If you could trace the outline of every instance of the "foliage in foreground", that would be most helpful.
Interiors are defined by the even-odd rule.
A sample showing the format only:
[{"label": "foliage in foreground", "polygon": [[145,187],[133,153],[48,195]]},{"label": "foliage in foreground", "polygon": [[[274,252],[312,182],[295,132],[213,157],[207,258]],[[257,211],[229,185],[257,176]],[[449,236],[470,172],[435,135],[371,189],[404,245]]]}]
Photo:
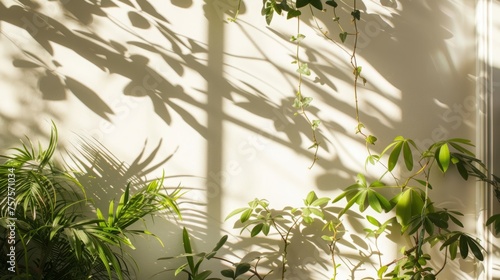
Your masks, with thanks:
[{"label": "foliage in foreground", "polygon": [[[351,271],[357,269],[339,261],[342,257],[341,245],[350,241],[342,239],[345,229],[342,221],[352,213],[363,213],[370,209],[371,213],[379,213],[387,219],[383,221],[374,215],[363,216],[371,227],[365,228],[366,238],[372,240],[375,246],[371,253],[378,256],[378,262],[375,266],[374,279],[436,279],[444,270],[449,260],[454,260],[458,258],[480,261],[484,260],[484,250],[477,238],[463,229],[460,211],[436,207],[432,199],[432,189],[441,187],[436,184],[436,176],[443,175],[455,169],[465,181],[472,178],[490,183],[498,194],[498,179],[494,175],[492,181],[484,166],[468,148],[473,145],[468,140],[457,138],[436,142],[426,149],[416,146],[413,140],[398,136],[379,155],[371,154],[367,159],[367,165],[381,164],[386,170],[379,179],[369,182],[363,174],[358,174],[356,182],[334,198],[318,197],[314,191],[308,193],[301,206],[287,206],[282,209],[273,209],[267,199],[254,199],[245,207],[236,209],[227,215],[227,219],[239,216],[234,226],[241,229],[241,234],[249,233],[250,238],[255,238],[255,245],[265,248],[266,244],[260,244],[257,235],[277,236],[279,241],[274,248],[280,259],[278,267],[262,265],[261,259],[267,255],[261,251],[261,257],[250,261],[230,261],[223,257],[216,257],[217,252],[227,240],[227,235],[222,238],[211,253],[193,253],[188,234],[184,229],[184,241],[185,254],[177,257],[187,258],[187,262],[176,270],[176,276],[182,272],[188,273],[189,279],[221,279],[209,277],[213,271],[201,269],[201,262],[215,259],[230,264],[231,269],[220,273],[229,279],[253,279],[264,279],[271,274],[280,279],[286,279],[290,261],[289,250],[290,246],[302,246],[293,243],[294,235],[299,235],[309,240],[320,235],[324,244],[315,244],[320,248],[327,248],[325,258],[330,260],[331,279],[342,279],[338,272],[341,265],[346,269]],[[380,239],[389,237],[388,227],[400,230],[399,234],[411,241],[405,246],[401,246],[400,256],[393,260],[383,260],[384,253],[378,246]],[[444,262],[439,265],[431,265],[435,251],[432,247],[437,247],[444,255]],[[485,226],[494,223],[498,234],[499,214],[489,219]],[[406,176],[398,177],[395,173],[397,169],[406,169]],[[259,274],[258,267],[268,272],[264,274]],[[357,211],[351,211],[357,205]]]},{"label": "foliage in foreground", "polygon": [[[154,235],[146,229],[134,229],[135,222],[143,220],[147,216],[164,210],[168,210],[180,217],[177,201],[181,194],[179,188],[169,194],[165,191],[162,178],[147,183],[135,192],[128,183],[118,203],[110,200],[107,216],[101,209],[93,207],[92,200],[88,198],[87,189],[71,172],[58,166],[53,160],[58,138],[55,125],[52,130],[48,147],[44,150],[41,145],[34,146],[28,139],[28,143],[22,143],[22,148],[14,148],[12,154],[1,156],[4,161],[0,166],[0,197],[2,197],[0,247],[2,251],[1,262],[9,264],[9,269],[5,269],[0,272],[3,279],[122,279],[130,277],[133,270],[128,257],[124,251],[125,247],[134,248],[129,236],[134,235]],[[15,255],[12,259],[8,254]]]}]

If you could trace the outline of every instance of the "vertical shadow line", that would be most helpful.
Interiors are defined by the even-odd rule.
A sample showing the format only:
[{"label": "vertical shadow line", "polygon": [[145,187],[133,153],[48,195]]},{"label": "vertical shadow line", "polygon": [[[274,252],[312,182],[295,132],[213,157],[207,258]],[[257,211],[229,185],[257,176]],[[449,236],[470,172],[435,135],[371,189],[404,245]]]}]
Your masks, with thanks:
[{"label": "vertical shadow line", "polygon": [[[206,165],[207,177],[207,235],[216,237],[220,235],[220,227],[218,223],[222,218],[221,207],[223,192],[223,185],[225,181],[223,174],[223,138],[224,134],[223,119],[223,97],[228,90],[223,75],[224,41],[224,23],[222,19],[217,16],[214,3],[220,0],[206,0],[206,9],[208,21],[208,30],[207,34],[208,48],[208,56],[207,65],[209,73],[207,81],[207,160]],[[217,222],[216,226],[213,222]]]}]

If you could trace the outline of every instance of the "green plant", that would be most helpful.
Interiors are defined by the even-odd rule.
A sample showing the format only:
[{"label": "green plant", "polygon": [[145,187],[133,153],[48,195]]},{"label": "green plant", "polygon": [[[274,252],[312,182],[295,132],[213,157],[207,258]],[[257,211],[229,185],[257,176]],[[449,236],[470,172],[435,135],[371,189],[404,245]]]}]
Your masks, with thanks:
[{"label": "green plant", "polygon": [[101,209],[92,207],[92,200],[87,197],[86,188],[71,172],[55,163],[53,159],[57,144],[58,134],[54,124],[47,149],[43,149],[41,144],[35,146],[28,139],[28,143],[22,143],[22,148],[14,148],[12,155],[1,155],[5,162],[0,165],[0,196],[8,203],[2,204],[2,213],[0,221],[2,233],[0,243],[2,250],[8,250],[2,253],[2,257],[7,256],[8,260],[2,259],[3,264],[10,260],[9,269],[0,271],[2,279],[86,279],[90,277],[100,279],[124,279],[131,275],[130,259],[125,254],[124,247],[134,248],[129,235],[154,235],[146,229],[134,229],[133,224],[159,211],[168,210],[180,217],[177,201],[181,194],[179,188],[170,193],[165,192],[162,178],[152,181],[134,192],[127,184],[118,203],[110,201],[107,216]]},{"label": "green plant", "polygon": [[[458,173],[465,181],[472,177],[491,185],[496,195],[500,201],[499,178],[489,173],[486,167],[469,149],[472,145],[469,140],[457,138],[434,142],[430,147],[418,147],[413,140],[398,136],[379,155],[372,152],[370,146],[376,143],[377,137],[364,132],[365,127],[360,118],[360,109],[358,103],[358,84],[368,82],[362,75],[363,68],[357,62],[358,23],[361,19],[363,13],[357,8],[359,1],[345,2],[314,0],[283,1],[275,0],[263,0],[262,14],[269,25],[275,15],[285,15],[287,19],[296,19],[296,33],[291,39],[297,46],[294,63],[297,65],[298,85],[293,105],[297,110],[296,114],[304,117],[313,130],[313,144],[310,148],[316,148],[313,164],[317,161],[317,149],[320,143],[315,134],[321,122],[310,117],[306,109],[311,105],[312,97],[305,97],[301,89],[303,77],[311,74],[310,65],[299,57],[299,49],[305,37],[300,31],[301,22],[300,18],[305,12],[309,12],[313,22],[322,35],[350,57],[350,65],[352,69],[355,116],[357,125],[354,131],[365,139],[368,155],[366,164],[381,165],[386,171],[377,179],[370,183],[363,174],[358,174],[356,183],[346,188],[341,195],[333,199],[333,204],[345,199],[346,204],[338,214],[339,220],[350,211],[354,205],[358,205],[358,212],[364,213],[368,208],[379,213],[385,212],[393,216],[383,223],[379,222],[375,217],[367,215],[366,220],[377,229],[365,229],[368,237],[374,238],[378,253],[378,242],[389,225],[401,228],[401,236],[413,237],[410,249],[402,248],[401,257],[384,265],[379,254],[378,278],[405,279],[434,279],[443,271],[448,259],[472,257],[480,261],[484,259],[483,250],[478,240],[469,233],[462,231],[463,225],[459,218],[463,214],[458,211],[437,208],[431,198],[434,179],[431,175],[437,172],[445,174],[450,172],[451,167],[455,166]],[[250,207],[235,210],[230,216],[241,213],[240,222],[246,227],[253,226],[250,232],[252,237],[261,232],[268,233],[271,226],[275,226],[284,243],[283,267],[286,265],[286,252],[289,230],[296,225],[296,219],[290,219],[290,224],[280,229],[275,224],[275,218],[267,208],[268,204],[267,200],[256,200],[250,203]],[[333,24],[338,26],[338,40],[331,37],[319,24],[315,15],[315,11],[332,12]],[[334,250],[338,237],[336,233],[337,225],[326,222],[326,226],[334,233],[323,237],[329,241],[333,259],[334,280],[337,275]],[[432,267],[428,262],[433,258],[428,248],[439,244],[439,250],[444,252],[445,260],[441,267]],[[344,5],[342,9],[350,12],[351,32],[341,24],[339,13],[339,5]],[[494,225],[495,232],[500,232],[500,215],[494,215],[488,219],[485,226]],[[343,47],[348,38],[354,39],[349,47]],[[400,171],[406,169],[403,173],[408,175],[400,175]],[[286,276],[282,269],[282,280]]]},{"label": "green plant", "polygon": [[[277,233],[280,239],[282,246],[280,253],[281,257],[281,266],[278,273],[281,279],[285,279],[285,273],[287,268],[288,258],[288,249],[291,244],[291,240],[293,236],[293,232],[301,232],[302,228],[312,226],[315,221],[320,221],[323,225],[322,231],[329,230],[333,235],[323,235],[323,239],[329,242],[330,246],[334,246],[337,238],[339,223],[331,217],[331,212],[325,206],[331,199],[326,197],[318,198],[315,192],[311,190],[303,201],[303,206],[297,207],[292,207],[288,206],[281,210],[277,210],[269,207],[269,201],[262,199],[255,199],[248,203],[248,207],[239,208],[231,212],[226,219],[239,215],[239,221],[241,228],[241,233],[246,230],[250,230],[250,236],[254,237],[260,234],[269,235],[272,229]],[[335,254],[332,248],[331,255]]]},{"label": "green plant", "polygon": [[[436,172],[447,174],[454,166],[464,180],[474,177],[492,184],[497,191],[498,177],[494,176],[492,181],[486,169],[468,148],[473,145],[468,140],[456,138],[436,142],[426,149],[417,146],[413,140],[399,136],[379,154],[369,154],[366,164],[381,165],[387,170],[376,180],[369,182],[364,175],[358,174],[356,183],[346,188],[342,193],[332,200],[326,197],[318,198],[314,192],[310,192],[304,201],[304,206],[297,208],[288,206],[281,210],[270,209],[268,200],[256,199],[248,203],[248,207],[239,208],[229,213],[228,218],[239,215],[238,227],[250,231],[250,236],[254,237],[261,233],[268,235],[273,228],[280,238],[283,245],[280,253],[282,258],[280,273],[281,279],[286,279],[286,269],[288,261],[287,247],[291,246],[291,233],[303,226],[311,226],[315,220],[321,221],[323,231],[328,230],[329,234],[323,234],[322,238],[327,242],[332,261],[333,279],[337,279],[338,275],[337,270],[340,265],[335,259],[339,256],[336,251],[337,242],[342,239],[342,220],[356,204],[360,214],[369,209],[390,217],[383,223],[371,215],[366,215],[367,222],[376,228],[365,228],[366,238],[374,238],[375,246],[373,253],[378,254],[378,267],[376,271],[377,279],[435,279],[446,267],[448,259],[453,260],[459,257],[464,259],[471,257],[479,261],[484,259],[484,250],[477,239],[471,234],[462,230],[463,225],[459,218],[464,215],[458,211],[436,207],[431,199],[434,186],[432,174]],[[399,228],[401,236],[410,237],[411,243],[401,247],[401,257],[384,264],[378,244],[379,239],[383,237],[389,226]],[[433,253],[430,249],[435,246],[439,246],[439,250],[444,253],[444,261],[440,267],[431,266],[430,262],[433,258]],[[325,207],[331,200],[334,205],[345,199],[346,203],[335,215]],[[488,221],[486,226],[494,223],[497,232],[499,228],[500,215],[494,215]],[[399,167],[408,170],[405,176],[399,176],[396,172]],[[388,185],[387,180],[394,182]]]},{"label": "green plant", "polygon": [[260,280],[264,280],[266,276],[261,276],[257,270],[258,262],[253,266],[247,262],[240,262],[236,263],[231,261],[226,258],[216,256],[219,250],[223,247],[229,237],[225,234],[217,243],[213,249],[209,252],[194,253],[192,247],[189,233],[186,228],[183,228],[183,245],[185,253],[178,256],[160,258],[160,260],[168,260],[181,258],[185,258],[187,262],[175,269],[174,275],[177,276],[182,272],[188,275],[188,280],[221,280],[221,278],[207,278],[214,272],[211,270],[203,270],[202,265],[204,261],[217,260],[230,264],[233,268],[228,268],[221,271],[220,272],[223,277],[235,280],[241,277],[246,274],[250,275],[248,279],[255,277]]}]

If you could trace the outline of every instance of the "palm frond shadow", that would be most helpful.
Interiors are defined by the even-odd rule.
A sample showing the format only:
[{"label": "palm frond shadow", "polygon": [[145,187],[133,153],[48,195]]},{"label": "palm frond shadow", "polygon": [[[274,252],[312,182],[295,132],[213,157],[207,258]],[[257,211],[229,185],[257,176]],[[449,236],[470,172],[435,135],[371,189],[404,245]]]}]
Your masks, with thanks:
[{"label": "palm frond shadow", "polygon": [[[142,150],[133,161],[132,163],[128,164],[121,160],[102,144],[94,138],[78,136],[78,140],[74,147],[73,151],[68,151],[69,157],[66,164],[70,166],[75,166],[76,171],[75,175],[82,184],[91,186],[92,193],[87,195],[92,199],[96,206],[107,205],[108,201],[106,199],[117,197],[122,193],[127,185],[130,185],[131,190],[136,190],[148,183],[156,179],[154,172],[161,168],[163,165],[171,159],[175,152],[161,159],[157,159],[158,154],[162,148],[162,141],[160,140],[153,150],[148,154],[145,153],[148,146],[147,139]],[[165,179],[170,179],[189,176],[175,175],[177,176],[164,176]],[[177,185],[171,188],[176,189]]]}]

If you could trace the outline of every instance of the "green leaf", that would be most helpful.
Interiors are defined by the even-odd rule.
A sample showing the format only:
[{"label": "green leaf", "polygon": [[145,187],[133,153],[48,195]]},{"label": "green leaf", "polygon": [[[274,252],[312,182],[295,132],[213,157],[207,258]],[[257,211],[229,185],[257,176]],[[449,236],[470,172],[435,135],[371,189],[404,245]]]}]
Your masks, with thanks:
[{"label": "green leaf", "polygon": [[186,263],[180,266],[175,270],[174,275],[176,276],[183,271],[184,271],[184,270],[188,265],[188,263]]},{"label": "green leaf", "polygon": [[368,135],[366,138],[366,142],[370,144],[375,145],[376,141],[377,141],[377,137],[376,137],[372,135]]},{"label": "green leaf", "polygon": [[368,215],[367,214],[366,218],[371,224],[377,227],[380,227],[381,226],[380,222],[373,217]]},{"label": "green leaf", "polygon": [[269,25],[271,24],[273,18],[274,12],[274,10],[270,7],[269,7],[265,9],[265,14],[266,24]]},{"label": "green leaf", "polygon": [[311,205],[314,200],[318,198],[317,197],[314,191],[310,191],[307,196],[304,202],[305,202],[306,207],[307,206]]},{"label": "green leaf", "polygon": [[309,0],[311,5],[317,9],[319,10],[323,10],[322,0]]},{"label": "green leaf", "polygon": [[251,267],[249,263],[240,263],[236,266],[235,273],[235,278],[249,271]]},{"label": "green leaf", "polygon": [[331,0],[327,1],[326,0],[325,4],[329,5],[335,8],[339,5],[335,2],[337,1]]},{"label": "green leaf", "polygon": [[[184,226],[183,231],[183,244],[185,253],[190,254],[192,253],[192,249],[188,231],[187,230]],[[193,273],[194,270],[194,258],[191,256],[186,256],[187,261],[190,269]]]},{"label": "green leaf", "polygon": [[[301,15],[301,11],[293,9],[289,11],[288,11],[287,15],[287,19],[291,19],[297,17],[299,17]],[[285,2],[284,0],[283,2]]]},{"label": "green leaf", "polygon": [[463,228],[464,226],[461,222],[461,221],[457,219],[457,218],[452,215],[449,215],[449,218],[457,225]]},{"label": "green leaf", "polygon": [[304,38],[305,40],[305,35],[299,33],[297,36],[291,36],[291,37],[290,41],[293,42],[299,42],[303,40]]},{"label": "green leaf", "polygon": [[218,242],[214,248],[213,247],[212,251],[218,251],[226,242],[228,238],[228,235],[224,235]]},{"label": "green leaf", "polygon": [[316,130],[319,126],[321,122],[320,120],[312,120],[312,122],[311,126],[312,130]]},{"label": "green leaf", "polygon": [[313,100],[313,98],[311,97],[304,97],[301,101],[303,107],[307,107],[311,105],[310,104]]},{"label": "green leaf", "polygon": [[458,250],[458,243],[456,242],[449,244],[449,248],[450,256],[451,260],[454,260],[456,258]]},{"label": "green leaf", "polygon": [[348,35],[348,33],[346,32],[342,32],[344,33],[340,33],[339,36],[342,42],[343,43],[344,43]]},{"label": "green leaf", "polygon": [[468,180],[469,176],[468,172],[466,168],[462,162],[460,161],[456,163],[457,170],[461,176],[464,180]]},{"label": "green leaf", "polygon": [[296,6],[297,8],[301,8],[311,3],[309,2],[312,0],[297,0],[296,2]]},{"label": "green leaf", "polygon": [[469,249],[468,244],[468,240],[467,242],[468,237],[464,235],[460,235],[459,244],[460,252],[462,259],[466,259],[468,255],[468,251]]},{"label": "green leaf", "polygon": [[313,202],[312,204],[311,202],[311,206],[322,206],[327,204],[330,200],[330,198],[326,197],[322,197],[324,198],[319,198],[314,201]]},{"label": "green leaf", "polygon": [[387,271],[388,267],[389,266],[385,265],[381,267],[380,268],[377,272],[378,277],[381,279],[383,278],[385,272]]},{"label": "green leaf", "polygon": [[361,14],[359,10],[353,10],[355,11],[351,12],[351,14],[353,17],[354,18],[358,20],[360,20]]},{"label": "green leaf", "polygon": [[403,226],[408,226],[409,222],[413,216],[420,215],[422,211],[424,203],[420,194],[418,191],[412,188],[409,188],[400,195],[396,205],[396,215],[398,223]]},{"label": "green leaf", "polygon": [[297,70],[298,73],[308,76],[311,75],[311,70],[309,68],[307,63],[301,63],[300,62],[299,67]]},{"label": "green leaf", "polygon": [[380,202],[377,196],[376,197],[376,192],[372,191],[368,191],[367,193],[368,203],[372,209],[374,209],[376,212],[381,213],[382,211],[382,207]]},{"label": "green leaf", "polygon": [[270,225],[267,223],[263,223],[263,226],[262,231],[266,237],[269,234],[270,230]]},{"label": "green leaf", "polygon": [[311,213],[312,214],[313,214],[322,219],[324,218],[324,214],[320,209],[314,208],[309,208]]},{"label": "green leaf", "polygon": [[240,222],[243,223],[244,223],[250,219],[252,212],[253,214],[253,210],[252,208],[248,208],[244,211],[243,212],[240,217]]},{"label": "green leaf", "polygon": [[449,147],[447,143],[445,143],[441,146],[440,146],[436,152],[436,156],[435,157],[437,161],[438,166],[443,173],[447,171],[448,168],[450,163],[450,154]]},{"label": "green leaf", "polygon": [[263,227],[263,225],[264,224],[260,223],[256,225],[255,225],[251,231],[251,237],[253,237],[259,234],[261,231]]},{"label": "green leaf", "polygon": [[398,142],[395,146],[389,157],[388,162],[388,170],[391,171],[394,169],[397,164],[399,157],[403,144],[403,142]]},{"label": "green leaf", "polygon": [[478,242],[475,240],[471,238],[469,238],[468,241],[468,245],[473,254],[479,261],[483,261],[484,259],[481,248]]},{"label": "green leaf", "polygon": [[410,172],[413,168],[413,157],[411,149],[409,144],[408,141],[404,141],[403,148],[403,155],[406,167]]},{"label": "green leaf", "polygon": [[235,279],[234,271],[230,269],[226,269],[221,271],[221,275],[223,275],[223,276],[228,278]]}]

